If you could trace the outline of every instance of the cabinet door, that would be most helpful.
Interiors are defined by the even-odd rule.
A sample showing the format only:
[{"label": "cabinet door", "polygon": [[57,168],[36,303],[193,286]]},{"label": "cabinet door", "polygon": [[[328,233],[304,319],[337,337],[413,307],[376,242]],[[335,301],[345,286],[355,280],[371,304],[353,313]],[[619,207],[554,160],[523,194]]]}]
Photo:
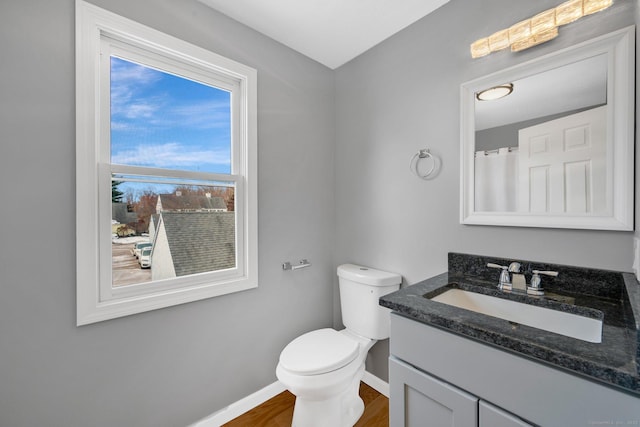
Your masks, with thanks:
[{"label": "cabinet door", "polygon": [[454,387],[392,357],[390,361],[390,426],[419,427],[438,427],[442,426],[461,427],[476,427],[478,423],[478,398]]},{"label": "cabinet door", "polygon": [[519,418],[510,413],[487,402],[480,400],[479,405],[479,427],[532,427],[532,425],[527,423]]}]

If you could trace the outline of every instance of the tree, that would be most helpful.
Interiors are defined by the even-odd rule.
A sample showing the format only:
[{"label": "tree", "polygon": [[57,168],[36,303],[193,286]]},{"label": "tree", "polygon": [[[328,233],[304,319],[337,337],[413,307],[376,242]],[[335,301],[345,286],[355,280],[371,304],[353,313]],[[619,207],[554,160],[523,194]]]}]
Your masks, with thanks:
[{"label": "tree", "polygon": [[234,192],[232,188],[227,188],[225,194],[224,198],[227,206],[228,211],[230,211],[230,212],[235,210],[235,197]]},{"label": "tree", "polygon": [[145,190],[139,198],[138,202],[134,204],[134,209],[138,217],[138,223],[135,229],[139,232],[147,232],[151,215],[155,214],[158,195],[151,190]]},{"label": "tree", "polygon": [[112,181],[112,203],[121,203],[123,198],[123,192],[118,189],[118,186],[124,182],[118,181]]}]

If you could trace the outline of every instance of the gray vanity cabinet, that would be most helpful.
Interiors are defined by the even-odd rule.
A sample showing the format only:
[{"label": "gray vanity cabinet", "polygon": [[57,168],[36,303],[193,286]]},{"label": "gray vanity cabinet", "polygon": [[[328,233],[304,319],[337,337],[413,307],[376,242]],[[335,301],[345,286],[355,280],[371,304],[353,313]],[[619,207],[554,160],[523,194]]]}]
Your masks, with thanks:
[{"label": "gray vanity cabinet", "polygon": [[495,406],[488,402],[481,400],[479,403],[479,425],[482,427],[531,427],[531,425],[502,409]]},{"label": "gray vanity cabinet", "polygon": [[390,372],[390,393],[392,397],[390,405],[390,426],[412,426],[437,427],[441,426],[462,427],[530,427],[532,426],[509,413],[489,403],[446,382],[442,381],[395,358],[391,358],[389,366]]},{"label": "gray vanity cabinet", "polygon": [[584,427],[603,424],[612,425],[640,425],[640,401],[637,395],[626,393],[525,357],[447,331],[400,315],[394,312],[391,317],[389,380],[390,388],[390,425],[396,427],[409,426],[504,427],[543,426]]},{"label": "gray vanity cabinet", "polygon": [[390,377],[394,380],[390,384],[390,395],[394,397],[390,405],[390,426],[436,426],[469,427],[478,425],[478,418],[477,409],[478,399],[474,396],[435,378],[396,359],[390,359],[389,367]]}]

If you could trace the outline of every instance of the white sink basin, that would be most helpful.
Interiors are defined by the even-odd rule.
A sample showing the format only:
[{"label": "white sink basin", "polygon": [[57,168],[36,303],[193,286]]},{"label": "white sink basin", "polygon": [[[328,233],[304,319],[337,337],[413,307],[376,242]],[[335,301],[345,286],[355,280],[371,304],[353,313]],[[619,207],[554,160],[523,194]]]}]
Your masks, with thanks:
[{"label": "white sink basin", "polygon": [[490,316],[578,339],[594,343],[601,343],[602,329],[602,320],[590,318],[574,314],[517,302],[459,289],[450,289],[435,297],[431,298],[431,300]]}]

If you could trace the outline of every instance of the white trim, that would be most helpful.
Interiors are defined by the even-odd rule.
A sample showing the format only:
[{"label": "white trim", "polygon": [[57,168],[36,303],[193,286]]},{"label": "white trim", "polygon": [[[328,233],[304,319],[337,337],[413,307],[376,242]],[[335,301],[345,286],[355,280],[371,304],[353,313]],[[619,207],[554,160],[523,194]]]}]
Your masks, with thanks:
[{"label": "white trim", "polygon": [[188,427],[218,427],[234,419],[265,402],[286,390],[286,388],[278,381],[275,382],[240,400],[231,404],[224,408],[193,424]]},{"label": "white trim", "polygon": [[[189,426],[190,427],[218,427],[236,418],[254,408],[285,391],[287,389],[278,381],[275,382],[240,400],[231,404],[224,408]],[[389,399],[389,384],[365,370],[362,381]]]},{"label": "white trim", "polygon": [[[76,190],[77,326],[254,288],[258,286],[257,210],[257,70],[107,11],[80,0],[76,0]],[[109,161],[108,136],[100,135],[100,120],[106,120],[100,114],[100,93],[106,89],[100,86],[100,46],[104,37],[131,43],[137,52],[148,52],[152,56],[159,55],[164,63],[187,67],[200,75],[209,71],[232,89],[234,112],[233,117],[235,137],[232,175],[186,173],[181,178],[230,181],[235,183],[236,239],[237,260],[236,269],[219,273],[206,273],[173,279],[165,285],[153,287],[153,293],[143,285],[115,291],[111,287],[111,231],[105,218],[111,218],[111,207],[100,195],[109,194],[109,176],[113,171],[130,173],[153,174],[159,170],[116,165],[112,171]],[[162,170],[161,176],[174,177],[175,173]]]},{"label": "white trim", "polygon": [[379,378],[367,371],[365,371],[363,376],[362,381],[363,382],[371,387],[389,399],[390,392],[389,394],[389,383]]}]

